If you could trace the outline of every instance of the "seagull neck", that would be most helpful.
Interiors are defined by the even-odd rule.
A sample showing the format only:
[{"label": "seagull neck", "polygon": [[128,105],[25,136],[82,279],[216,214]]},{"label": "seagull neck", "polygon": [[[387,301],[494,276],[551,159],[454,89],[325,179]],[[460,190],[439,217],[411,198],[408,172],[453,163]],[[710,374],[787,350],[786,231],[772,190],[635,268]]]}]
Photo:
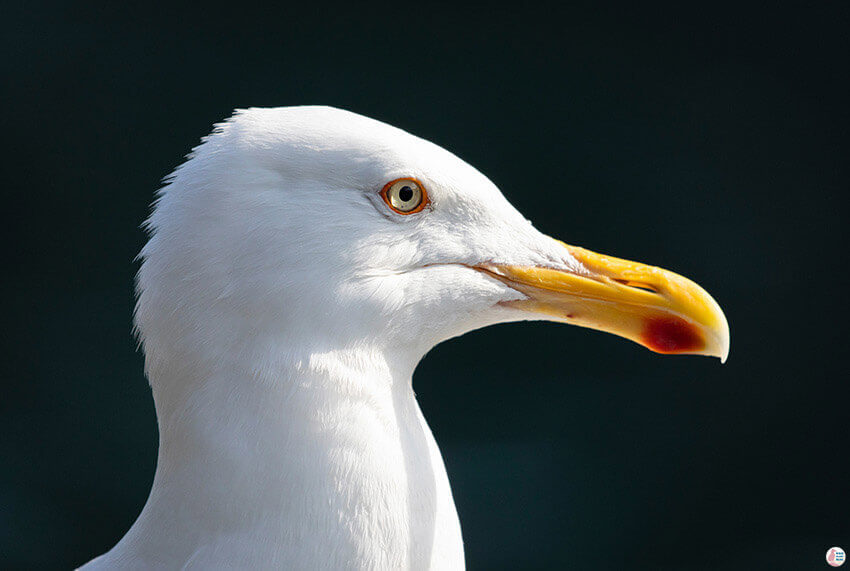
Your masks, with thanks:
[{"label": "seagull neck", "polygon": [[[152,493],[131,537],[147,537],[144,543],[159,543],[158,549],[185,549],[176,538],[211,536],[221,532],[206,525],[226,526],[284,546],[291,526],[320,526],[324,533],[341,534],[339,542],[360,550],[359,542],[389,534],[384,540],[414,549],[431,549],[435,518],[448,522],[439,526],[460,537],[442,458],[416,401],[410,381],[413,366],[376,350],[343,349],[323,352],[278,354],[254,367],[227,366],[208,369],[204,379],[152,378],[160,428],[160,449]],[[385,521],[413,521],[417,524],[388,529]],[[183,371],[200,371],[202,367],[183,367]],[[160,521],[168,521],[170,528],[159,529]]]},{"label": "seagull neck", "polygon": [[161,377],[150,371],[160,426],[160,446],[157,469],[150,497],[140,517],[115,551],[130,552],[149,567],[171,561],[201,561],[218,553],[232,553],[236,567],[260,567],[269,561],[281,561],[284,568],[312,568],[316,552],[329,562],[323,568],[363,567],[398,568],[422,567],[461,568],[463,557],[460,529],[441,455],[414,397],[410,379],[416,359],[388,359],[385,352],[365,349],[341,349],[321,352],[290,352],[243,360],[253,367],[233,363],[208,369],[200,378],[182,378],[175,371],[203,371],[202,366],[171,367],[173,377]]},{"label": "seagull neck", "polygon": [[[179,457],[179,464],[185,464],[189,449],[208,452],[213,446],[225,454],[229,451],[243,455],[246,442],[251,442],[255,452],[266,453],[265,448],[277,450],[291,443],[294,438],[309,438],[310,431],[321,430],[337,416],[342,417],[353,407],[364,407],[378,416],[387,415],[383,420],[389,425],[412,419],[394,415],[400,403],[416,404],[411,381],[413,367],[400,358],[389,359],[384,351],[356,347],[321,351],[293,350],[261,354],[254,352],[250,359],[235,359],[212,366],[174,367],[171,371],[185,371],[189,378],[178,373],[171,378],[152,379],[160,432],[160,462],[169,468],[173,456]],[[227,434],[233,439],[222,439]]]}]

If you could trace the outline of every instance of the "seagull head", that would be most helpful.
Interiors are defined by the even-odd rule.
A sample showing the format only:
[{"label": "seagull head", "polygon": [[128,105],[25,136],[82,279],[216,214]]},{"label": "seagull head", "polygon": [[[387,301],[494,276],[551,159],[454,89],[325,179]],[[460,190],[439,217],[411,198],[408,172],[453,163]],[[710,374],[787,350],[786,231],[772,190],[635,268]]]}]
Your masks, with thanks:
[{"label": "seagull head", "polygon": [[620,335],[660,353],[687,353],[726,357],[729,349],[729,327],[719,306],[699,285],[670,271],[599,254],[558,241],[536,230],[485,175],[443,148],[401,130],[359,115],[326,106],[241,110],[217,128],[174,173],[159,196],[148,224],[151,237],[142,254],[136,319],[150,367],[171,353],[202,355],[210,349],[245,352],[247,339],[288,348],[326,350],[352,346],[376,348],[407,356],[414,365],[434,344],[474,329],[501,322],[541,319],[583,326]]}]

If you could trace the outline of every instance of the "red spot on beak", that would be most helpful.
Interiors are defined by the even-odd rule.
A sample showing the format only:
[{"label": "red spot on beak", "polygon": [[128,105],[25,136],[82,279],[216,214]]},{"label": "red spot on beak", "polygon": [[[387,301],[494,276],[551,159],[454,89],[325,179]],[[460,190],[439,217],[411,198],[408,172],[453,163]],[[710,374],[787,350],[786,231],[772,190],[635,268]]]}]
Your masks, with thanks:
[{"label": "red spot on beak", "polygon": [[679,318],[663,317],[665,318],[653,318],[648,321],[642,335],[642,339],[648,348],[659,353],[669,354],[691,352],[703,349],[705,345],[704,341],[698,330],[691,324]]}]

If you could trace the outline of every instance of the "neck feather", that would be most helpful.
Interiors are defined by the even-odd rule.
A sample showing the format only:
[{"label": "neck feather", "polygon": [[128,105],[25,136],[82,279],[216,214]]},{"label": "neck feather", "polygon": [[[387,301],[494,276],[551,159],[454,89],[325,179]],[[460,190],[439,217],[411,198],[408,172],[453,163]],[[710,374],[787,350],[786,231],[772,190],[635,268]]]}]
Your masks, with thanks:
[{"label": "neck feather", "polygon": [[146,551],[145,560],[178,560],[210,542],[235,541],[236,545],[226,547],[239,564],[267,561],[270,553],[257,553],[257,541],[288,566],[318,562],[317,556],[300,560],[307,553],[333,543],[335,551],[328,563],[330,569],[342,562],[369,561],[392,567],[432,560],[435,535],[456,537],[447,543],[460,544],[460,533],[442,459],[416,402],[410,381],[415,360],[402,358],[388,359],[384,352],[370,348],[348,348],[322,352],[286,351],[263,356],[255,352],[250,359],[217,360],[190,367],[159,367],[150,370],[160,427],[160,448],[153,490],[143,513],[125,540]]}]

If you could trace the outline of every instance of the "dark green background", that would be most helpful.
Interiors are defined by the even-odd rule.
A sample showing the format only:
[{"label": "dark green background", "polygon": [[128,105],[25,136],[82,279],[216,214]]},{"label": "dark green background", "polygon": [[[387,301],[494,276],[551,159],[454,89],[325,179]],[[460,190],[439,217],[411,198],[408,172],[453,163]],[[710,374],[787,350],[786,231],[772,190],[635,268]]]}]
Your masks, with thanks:
[{"label": "dark green background", "polygon": [[590,569],[821,569],[828,546],[850,547],[847,333],[847,228],[850,20],[847,3],[620,6],[602,8],[388,5],[301,3],[299,7],[202,4],[186,9],[144,3],[135,6],[4,3],[2,20],[4,304],[0,450],[0,568],[70,568],[110,548],[130,526],[145,500],[155,467],[156,418],[131,331],[134,263],[153,192],[193,145],[235,107],[321,103],[339,106],[389,122],[448,148],[486,173],[539,229],[573,244],[666,267],[699,281],[722,304],[732,328],[732,352],[726,366],[707,358],[661,357],[613,336],[552,324],[515,324],[479,331],[435,348],[416,371],[415,386],[446,460],[464,530],[469,569],[561,568]]}]

